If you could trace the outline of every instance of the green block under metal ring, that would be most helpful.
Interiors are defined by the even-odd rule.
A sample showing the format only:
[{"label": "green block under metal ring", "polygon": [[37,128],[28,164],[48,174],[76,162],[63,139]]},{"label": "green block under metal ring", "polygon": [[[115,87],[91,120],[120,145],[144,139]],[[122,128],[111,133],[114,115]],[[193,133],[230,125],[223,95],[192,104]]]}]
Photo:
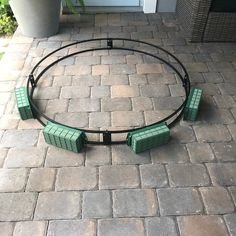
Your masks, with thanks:
[{"label": "green block under metal ring", "polygon": [[25,120],[33,118],[33,114],[31,108],[27,94],[27,90],[26,87],[17,87],[19,88],[15,88],[15,94],[16,102],[19,113],[22,120]]},{"label": "green block under metal ring", "polygon": [[153,148],[168,143],[170,136],[170,131],[168,127],[167,127],[165,123],[160,123],[162,124],[155,125],[141,129],[128,133],[127,138],[127,143],[135,153],[139,153]]},{"label": "green block under metal ring", "polygon": [[199,108],[202,94],[202,89],[192,88],[188,97],[187,103],[184,112],[184,120],[194,121],[196,120]]},{"label": "green block under metal ring", "polygon": [[50,122],[48,122],[43,131],[44,138],[46,143],[53,145],[57,147],[72,151],[77,153],[83,148],[85,143],[86,143],[86,136],[83,132],[76,129],[69,128],[65,126],[57,124]]}]

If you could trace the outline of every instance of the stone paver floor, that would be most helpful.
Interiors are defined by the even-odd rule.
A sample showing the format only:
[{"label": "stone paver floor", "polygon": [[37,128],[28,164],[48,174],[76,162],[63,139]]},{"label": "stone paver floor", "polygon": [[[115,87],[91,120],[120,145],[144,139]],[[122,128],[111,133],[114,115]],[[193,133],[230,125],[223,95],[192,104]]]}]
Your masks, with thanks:
[{"label": "stone paver floor", "polygon": [[[217,236],[236,235],[236,76],[236,44],[218,43],[190,43],[186,40],[184,32],[173,14],[121,13],[123,14],[102,14],[82,16],[80,21],[74,24],[62,22],[59,35],[41,39],[26,38],[16,31],[1,62],[0,95],[0,235],[31,236],[51,235],[68,236],[72,235],[103,236],[144,236],[178,235],[185,236]],[[21,121],[16,109],[13,92],[14,87],[25,84],[29,72],[38,60],[53,50],[77,40],[110,36],[144,40],[162,46],[177,56],[184,64],[189,72],[192,84],[203,89],[204,93],[198,122],[190,123],[181,121],[171,131],[171,140],[169,144],[138,155],[134,154],[126,145],[116,146],[89,146],[79,154],[74,153],[47,145],[42,138],[42,126],[34,120]],[[183,88],[171,70],[153,59],[136,53],[103,50],[73,57],[61,62],[41,78],[35,97],[41,110],[56,120],[79,127],[102,129],[108,128],[113,129],[136,127],[151,123],[169,114],[183,99]],[[57,59],[60,56],[76,51],[79,47],[73,46],[51,58],[47,62]],[[93,135],[90,139],[99,140],[98,135]],[[163,54],[165,60],[172,60]],[[95,42],[88,46],[96,46]],[[139,49],[151,50],[145,47]]]}]

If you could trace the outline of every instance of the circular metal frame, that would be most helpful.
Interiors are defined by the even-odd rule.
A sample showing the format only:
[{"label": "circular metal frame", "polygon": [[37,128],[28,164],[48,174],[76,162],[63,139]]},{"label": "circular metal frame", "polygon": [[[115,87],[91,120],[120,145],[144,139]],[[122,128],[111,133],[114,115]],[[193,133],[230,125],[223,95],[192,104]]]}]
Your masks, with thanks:
[{"label": "circular metal frame", "polygon": [[[190,89],[190,83],[189,76],[186,69],[179,59],[169,52],[161,47],[157,46],[153,44],[138,40],[127,39],[123,38],[98,38],[96,39],[91,39],[78,41],[67,45],[57,49],[47,55],[38,62],[33,68],[28,78],[27,83],[27,92],[31,107],[35,118],[44,126],[46,125],[44,119],[47,121],[50,121],[54,123],[59,124],[82,131],[86,133],[95,133],[103,135],[103,141],[87,141],[88,144],[118,144],[125,143],[127,140],[116,141],[112,141],[112,135],[115,134],[127,133],[129,132],[165,122],[169,128],[174,125],[181,117],[185,108]],[[123,130],[92,130],[74,127],[64,124],[57,122],[49,117],[39,110],[39,108],[35,105],[33,97],[34,91],[36,87],[38,82],[45,72],[55,65],[59,62],[73,56],[87,52],[96,51],[100,50],[123,50],[135,52],[147,55],[156,59],[162,62],[172,69],[176,74],[181,81],[185,91],[185,98],[183,103],[172,113],[168,116],[154,123],[144,126],[136,128]],[[87,43],[94,41],[106,41],[107,45],[106,47],[93,48],[79,51],[61,57],[48,65],[41,71],[35,77],[36,70],[41,64],[46,59],[59,51],[74,45]],[[149,46],[154,49],[157,49],[166,54],[180,67],[180,69],[174,66],[174,63],[171,63],[157,55],[148,52],[133,48],[128,48],[124,47],[116,46],[114,41],[124,41],[136,43],[143,45]]]}]

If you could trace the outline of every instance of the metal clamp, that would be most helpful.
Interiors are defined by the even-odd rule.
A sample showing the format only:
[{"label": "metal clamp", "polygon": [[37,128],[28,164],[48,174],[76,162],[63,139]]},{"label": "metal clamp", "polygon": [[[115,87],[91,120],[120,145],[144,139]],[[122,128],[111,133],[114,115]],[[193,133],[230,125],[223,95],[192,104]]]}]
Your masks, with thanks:
[{"label": "metal clamp", "polygon": [[110,39],[108,39],[107,42],[107,47],[110,49],[114,48],[113,47],[113,41]]},{"label": "metal clamp", "polygon": [[111,137],[111,133],[108,131],[107,131],[103,133],[103,144],[106,145],[111,145],[112,142]]},{"label": "metal clamp", "polygon": [[36,84],[33,74],[30,74],[29,76],[29,80],[31,84],[31,85],[34,89],[36,86]]}]

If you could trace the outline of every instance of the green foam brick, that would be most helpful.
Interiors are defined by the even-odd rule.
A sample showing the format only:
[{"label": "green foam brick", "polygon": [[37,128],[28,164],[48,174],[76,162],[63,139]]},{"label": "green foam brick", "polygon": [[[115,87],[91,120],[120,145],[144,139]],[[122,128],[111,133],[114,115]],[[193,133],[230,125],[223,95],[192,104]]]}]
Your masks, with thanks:
[{"label": "green foam brick", "polygon": [[15,93],[16,103],[20,116],[22,120],[25,120],[33,118],[33,114],[31,108],[27,94],[27,90],[26,87],[17,87],[19,88],[15,88]]},{"label": "green foam brick", "polygon": [[169,140],[170,135],[170,131],[168,127],[167,127],[165,123],[160,123],[162,124],[155,125],[148,127],[143,128],[132,132],[128,133],[127,138],[127,143],[135,153],[139,153],[153,148],[162,145],[166,144]]},{"label": "green foam brick", "polygon": [[186,106],[184,112],[184,120],[194,121],[196,120],[199,108],[202,94],[202,89],[192,88],[190,91],[187,101]]},{"label": "green foam brick", "polygon": [[87,140],[85,135],[84,132],[80,131],[76,129],[69,128],[65,126],[52,123],[53,122],[48,122],[43,131],[44,138],[46,143],[53,145],[57,147],[72,151],[78,153],[83,147],[86,141]]}]

